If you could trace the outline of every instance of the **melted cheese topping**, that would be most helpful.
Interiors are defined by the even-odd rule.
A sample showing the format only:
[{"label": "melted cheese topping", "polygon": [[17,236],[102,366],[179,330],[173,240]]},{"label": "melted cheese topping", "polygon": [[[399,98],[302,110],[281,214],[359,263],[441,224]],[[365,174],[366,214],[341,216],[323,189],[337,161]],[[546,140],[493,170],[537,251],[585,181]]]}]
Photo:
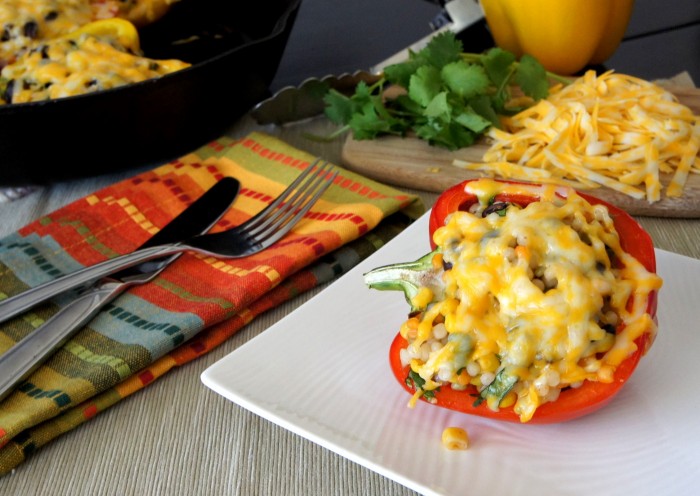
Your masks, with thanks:
[{"label": "melted cheese topping", "polygon": [[138,57],[132,47],[120,44],[113,36],[83,37],[73,41],[66,40],[66,35],[96,20],[119,18],[126,19],[140,26],[150,23],[161,17],[175,0],[4,0],[0,6],[0,103],[19,103],[64,97],[118,86],[160,76],[190,66],[183,62],[173,60],[159,61]]},{"label": "melted cheese topping", "polygon": [[81,26],[90,22],[94,19],[92,10],[88,1],[84,0],[4,0],[0,5],[0,66],[13,61],[20,52],[33,44],[35,40],[51,39],[74,30]]},{"label": "melted cheese topping", "polygon": [[660,200],[663,187],[660,174],[667,173],[672,175],[667,183],[666,196],[680,197],[689,172],[700,173],[700,119],[687,107],[679,103],[674,96],[657,85],[631,76],[610,72],[597,76],[593,70],[569,85],[553,88],[549,97],[512,117],[503,119],[503,129],[492,128],[487,134],[493,144],[484,155],[484,163],[473,163],[457,160],[453,164],[464,169],[481,171],[507,178],[554,183],[589,189],[603,185],[637,199],[645,198],[650,204]]},{"label": "melted cheese topping", "polygon": [[[456,389],[464,389],[469,383],[484,390],[489,407],[498,409],[506,393],[516,396],[514,409],[526,423],[541,403],[555,400],[562,388],[579,385],[584,380],[610,382],[616,366],[637,349],[634,340],[646,332],[655,333],[655,324],[647,313],[648,295],[661,287],[661,279],[648,271],[633,257],[622,250],[612,219],[604,206],[590,204],[573,191],[567,191],[564,198],[554,196],[555,188],[518,185],[505,186],[510,193],[536,194],[550,199],[532,203],[522,209],[511,205],[502,216],[495,212],[482,217],[481,213],[496,189],[504,193],[504,186],[486,179],[468,183],[467,189],[481,200],[475,212],[456,212],[434,234],[434,240],[451,269],[444,272],[445,296],[439,301],[433,301],[416,322],[406,325],[409,344],[401,358],[426,382],[421,389],[428,391],[447,384]],[[488,388],[500,373],[517,380],[512,389],[489,392]]]},{"label": "melted cheese topping", "polygon": [[160,18],[176,0],[3,0],[0,6],[0,66],[13,61],[20,52],[30,47],[36,40],[49,40],[68,33],[92,21],[102,19],[121,18],[129,20],[138,26],[143,26]]},{"label": "melted cheese topping", "polygon": [[157,61],[131,54],[113,39],[92,36],[87,34],[75,39],[58,39],[49,41],[22,55],[12,64],[5,67],[0,74],[12,82],[11,92],[11,103],[20,103],[53,99],[108,89],[157,77],[185,68],[190,64],[175,60],[163,60]]}]

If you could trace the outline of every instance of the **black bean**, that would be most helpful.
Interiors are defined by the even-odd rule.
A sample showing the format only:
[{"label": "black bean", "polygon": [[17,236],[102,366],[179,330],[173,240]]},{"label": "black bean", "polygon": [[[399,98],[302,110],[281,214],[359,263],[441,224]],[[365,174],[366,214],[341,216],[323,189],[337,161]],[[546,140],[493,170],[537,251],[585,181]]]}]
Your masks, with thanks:
[{"label": "black bean", "polygon": [[592,242],[589,235],[587,233],[583,232],[579,232],[579,237],[582,242],[587,245],[590,246],[592,245]]},{"label": "black bean", "polygon": [[47,21],[51,21],[55,20],[58,16],[58,12],[56,11],[51,11],[47,13],[44,18]]},{"label": "black bean", "polygon": [[149,65],[149,69],[154,71],[158,70],[159,66],[159,64],[155,62],[151,62]]},{"label": "black bean", "polygon": [[9,41],[12,37],[11,31],[14,25],[10,24],[6,24],[3,28],[2,32],[0,35],[0,41],[3,42]]},{"label": "black bean", "polygon": [[39,26],[37,22],[33,21],[28,21],[23,28],[23,34],[28,37],[32,39],[37,39],[39,32]]},{"label": "black bean", "polygon": [[42,45],[40,49],[40,51],[42,59],[49,59],[49,55],[48,51],[49,49],[48,45]]},{"label": "black bean", "polygon": [[14,91],[15,81],[14,79],[10,79],[7,83],[4,91],[2,97],[6,102],[11,103]]},{"label": "black bean", "polygon": [[606,253],[610,261],[611,268],[612,267],[617,267],[618,263],[618,260],[614,250],[608,246],[606,244],[605,249]]},{"label": "black bean", "polygon": [[601,326],[604,331],[609,334],[616,334],[616,327],[610,324],[606,324],[602,326]]},{"label": "black bean", "polygon": [[506,210],[510,205],[510,203],[504,202],[494,202],[485,209],[482,214],[482,217],[485,217],[492,213],[496,212],[503,216]]}]

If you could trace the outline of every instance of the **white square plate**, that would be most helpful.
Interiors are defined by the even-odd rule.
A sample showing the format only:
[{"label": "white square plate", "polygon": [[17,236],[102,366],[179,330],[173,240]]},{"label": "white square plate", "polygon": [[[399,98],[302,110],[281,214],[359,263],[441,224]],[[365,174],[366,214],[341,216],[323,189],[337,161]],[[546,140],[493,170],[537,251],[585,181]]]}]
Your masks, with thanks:
[{"label": "white square plate", "polygon": [[[291,314],[205,371],[201,378],[207,386],[232,401],[273,422],[423,494],[468,495],[626,495],[694,494],[700,484],[700,335],[700,261],[663,251],[657,251],[658,271],[665,281],[659,297],[659,332],[657,340],[627,385],[607,407],[586,417],[557,425],[524,425],[503,423],[466,415],[419,402],[415,409],[406,408],[409,395],[395,382],[388,364],[388,347],[409,309],[401,293],[370,290],[363,283],[362,273],[378,266],[415,259],[429,251],[427,213],[383,248]],[[441,444],[441,431],[448,426],[466,427],[473,443],[468,451],[448,451]]]}]

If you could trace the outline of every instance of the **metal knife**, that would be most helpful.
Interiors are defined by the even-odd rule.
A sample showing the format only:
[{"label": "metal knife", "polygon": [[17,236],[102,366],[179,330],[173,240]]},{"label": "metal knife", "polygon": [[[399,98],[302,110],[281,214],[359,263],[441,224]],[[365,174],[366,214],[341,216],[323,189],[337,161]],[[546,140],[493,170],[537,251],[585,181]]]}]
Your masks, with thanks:
[{"label": "metal knife", "polygon": [[[139,249],[180,241],[208,230],[215,223],[231,204],[237,195],[240,185],[236,178],[226,177],[217,182],[214,186],[157,233],[145,242]],[[44,301],[52,298],[56,295],[94,282],[96,278],[83,276],[89,266],[25,291],[0,302],[0,323],[18,315]]]},{"label": "metal knife", "polygon": [[312,77],[305,80],[297,86],[290,86],[282,88],[271,97],[259,103],[251,110],[250,115],[260,124],[274,124],[279,125],[312,117],[322,114],[325,108],[324,95],[332,88],[346,94],[352,94],[356,85],[361,81],[371,84],[380,80],[381,74],[386,66],[407,60],[409,51],[416,52],[425,47],[432,38],[445,31],[458,33],[484,18],[483,13],[476,0],[442,0],[437,2],[444,7],[446,22],[430,34],[375,65],[367,70],[359,70],[353,73],[346,73],[339,75],[329,75],[319,78]]},{"label": "metal knife", "polygon": [[379,63],[370,68],[370,72],[374,74],[379,74],[389,65],[402,62],[408,58],[409,51],[416,52],[427,46],[431,39],[443,32],[449,31],[457,34],[471,25],[479,21],[484,17],[482,9],[476,0],[441,0],[440,2],[431,2],[443,5],[447,22],[428,35]]},{"label": "metal knife", "polygon": [[[130,267],[100,280],[80,294],[41,326],[33,331],[4,354],[0,356],[0,400],[6,397],[42,363],[45,358],[65,344],[72,334],[86,324],[98,313],[101,308],[130,287],[148,282],[182,254],[177,254]],[[145,243],[141,248],[170,242],[208,231],[222,216],[234,200],[239,190],[239,182],[232,178],[224,178],[160,231]]]}]

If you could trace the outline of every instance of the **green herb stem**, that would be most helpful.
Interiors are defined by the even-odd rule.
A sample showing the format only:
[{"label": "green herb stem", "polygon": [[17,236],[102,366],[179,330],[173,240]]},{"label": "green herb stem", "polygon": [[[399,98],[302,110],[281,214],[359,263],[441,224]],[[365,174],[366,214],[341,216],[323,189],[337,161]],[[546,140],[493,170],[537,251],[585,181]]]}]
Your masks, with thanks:
[{"label": "green herb stem", "polygon": [[[482,64],[484,56],[483,54],[465,52],[461,56],[464,61],[470,63],[475,63]],[[571,84],[571,79],[546,70],[546,76],[550,79],[566,85]],[[515,72],[520,63],[516,61],[512,63],[512,73]]]}]

